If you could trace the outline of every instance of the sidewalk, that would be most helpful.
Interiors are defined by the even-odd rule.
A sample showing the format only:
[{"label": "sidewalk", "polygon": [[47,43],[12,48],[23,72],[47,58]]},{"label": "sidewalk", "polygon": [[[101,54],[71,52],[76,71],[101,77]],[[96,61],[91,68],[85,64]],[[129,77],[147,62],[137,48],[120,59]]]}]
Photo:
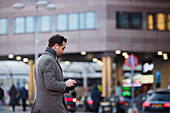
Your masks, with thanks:
[{"label": "sidewalk", "polygon": [[22,109],[22,106],[15,106],[15,112],[12,111],[12,107],[10,106],[3,106],[0,113],[31,113],[31,109],[28,105],[27,107],[27,111],[24,112]]}]

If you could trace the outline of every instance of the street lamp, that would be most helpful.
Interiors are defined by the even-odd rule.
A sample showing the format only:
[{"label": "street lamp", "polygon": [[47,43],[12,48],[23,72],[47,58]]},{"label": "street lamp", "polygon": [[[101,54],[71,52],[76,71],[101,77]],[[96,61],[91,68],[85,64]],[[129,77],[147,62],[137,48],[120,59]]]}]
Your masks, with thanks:
[{"label": "street lamp", "polygon": [[[35,36],[34,40],[35,46],[35,54],[34,61],[35,63],[38,58],[38,42],[39,44],[38,36],[38,32],[39,32],[38,28],[39,24],[38,20],[39,12],[38,8],[41,7],[46,7],[46,9],[51,10],[57,9],[55,8],[57,7],[53,4],[43,0],[41,1],[35,0],[36,5],[35,10],[36,8],[35,22]],[[13,4],[13,6],[12,7],[18,10],[22,9],[26,6],[24,4],[20,3],[16,2],[18,3]]]},{"label": "street lamp", "polygon": [[15,5],[14,3],[12,7],[18,10],[19,10],[25,7],[24,4],[20,3],[15,3]]}]

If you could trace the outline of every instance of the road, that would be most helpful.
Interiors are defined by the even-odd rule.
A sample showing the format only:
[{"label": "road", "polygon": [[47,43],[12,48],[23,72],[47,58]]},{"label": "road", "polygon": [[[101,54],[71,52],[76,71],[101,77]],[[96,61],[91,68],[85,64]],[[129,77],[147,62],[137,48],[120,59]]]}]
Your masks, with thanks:
[{"label": "road", "polygon": [[[12,111],[12,107],[10,106],[3,106],[0,113],[31,113],[31,109],[28,105],[27,107],[27,111],[23,112],[22,110],[22,106],[16,106],[15,110],[16,108],[15,112]],[[92,112],[74,112],[77,113],[94,113]]]},{"label": "road", "polygon": [[[12,111],[12,107],[10,106],[3,106],[1,112],[0,113],[31,113],[31,107],[27,106],[27,111],[23,112],[22,110],[22,106],[16,106],[15,110],[16,108],[15,112]],[[74,112],[77,113],[94,113],[92,112]],[[140,113],[142,112],[137,112]]]},{"label": "road", "polygon": [[15,108],[15,112],[12,111],[12,107],[10,106],[2,106],[1,113],[32,113],[30,112],[31,110],[30,109],[32,108],[28,107],[27,106],[27,111],[23,112],[22,110],[22,106],[16,106]]}]

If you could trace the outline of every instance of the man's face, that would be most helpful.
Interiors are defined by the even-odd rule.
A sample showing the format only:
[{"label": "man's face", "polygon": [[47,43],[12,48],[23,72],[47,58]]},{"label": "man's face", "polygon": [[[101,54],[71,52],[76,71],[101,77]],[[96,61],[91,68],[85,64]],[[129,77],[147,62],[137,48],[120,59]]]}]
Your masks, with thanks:
[{"label": "man's face", "polygon": [[56,45],[57,47],[55,51],[57,52],[59,58],[63,53],[64,55],[64,51],[66,47],[66,42],[63,41],[63,43],[60,47],[57,43]]}]

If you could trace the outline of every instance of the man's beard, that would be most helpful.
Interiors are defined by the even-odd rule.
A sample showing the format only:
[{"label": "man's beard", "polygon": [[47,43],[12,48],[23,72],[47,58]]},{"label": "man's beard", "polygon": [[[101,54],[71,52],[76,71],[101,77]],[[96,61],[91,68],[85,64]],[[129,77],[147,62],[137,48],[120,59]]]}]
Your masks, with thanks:
[{"label": "man's beard", "polygon": [[61,54],[57,56],[59,58],[63,55]]}]

